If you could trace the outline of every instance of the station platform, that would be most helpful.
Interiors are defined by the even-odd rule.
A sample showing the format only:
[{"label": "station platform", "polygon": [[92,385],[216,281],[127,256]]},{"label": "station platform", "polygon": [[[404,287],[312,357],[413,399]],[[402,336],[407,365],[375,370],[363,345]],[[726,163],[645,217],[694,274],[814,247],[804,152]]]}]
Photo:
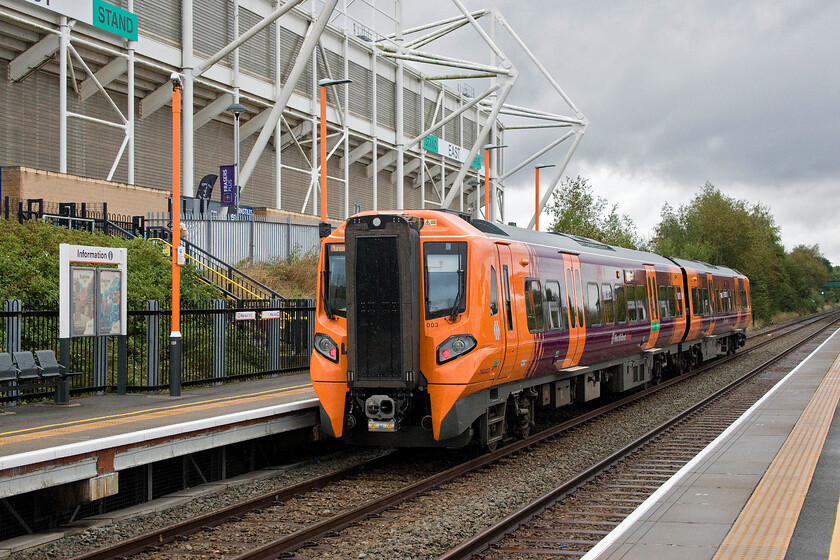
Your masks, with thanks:
[{"label": "station platform", "polygon": [[585,555],[583,559],[640,560],[777,559],[781,560],[840,559],[840,466],[840,423],[837,405],[840,398],[840,333],[839,329],[833,333],[806,358],[792,369],[761,399]]},{"label": "station platform", "polygon": [[0,408],[0,499],[45,488],[74,483],[83,495],[94,498],[109,494],[116,483],[118,471],[204,450],[317,425],[319,421],[318,403],[307,372],[300,374],[198,388],[185,388],[178,397],[159,394],[102,395],[71,399],[70,405],[29,404]]}]

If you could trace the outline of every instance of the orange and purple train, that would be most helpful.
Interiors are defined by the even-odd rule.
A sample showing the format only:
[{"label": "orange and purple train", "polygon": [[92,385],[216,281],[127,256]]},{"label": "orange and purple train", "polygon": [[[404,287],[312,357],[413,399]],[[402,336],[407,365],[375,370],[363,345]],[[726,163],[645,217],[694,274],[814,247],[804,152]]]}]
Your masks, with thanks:
[{"label": "orange and purple train", "polygon": [[374,212],[355,215],[322,240],[314,347],[311,362],[311,379],[321,404],[322,430],[354,443],[389,446],[462,446],[473,440],[492,449],[506,437],[527,437],[539,407],[559,407],[655,383],[719,355],[732,353],[744,344],[751,311],[748,278],[729,268],[616,247],[576,236],[532,231],[475,219],[450,211],[419,210],[390,213]]}]

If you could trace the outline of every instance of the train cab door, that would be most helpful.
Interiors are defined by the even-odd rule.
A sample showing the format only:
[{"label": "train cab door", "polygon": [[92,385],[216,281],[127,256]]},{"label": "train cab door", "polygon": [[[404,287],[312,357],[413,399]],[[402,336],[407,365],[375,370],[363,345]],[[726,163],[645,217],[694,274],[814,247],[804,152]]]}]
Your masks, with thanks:
[{"label": "train cab door", "polygon": [[563,306],[567,311],[567,323],[569,327],[569,346],[562,367],[564,368],[574,366],[578,364],[583,353],[585,342],[586,329],[583,310],[583,297],[580,262],[577,255],[562,253],[564,273],[564,291],[566,298]]},{"label": "train cab door", "polygon": [[519,342],[516,330],[516,318],[515,301],[513,297],[513,279],[512,275],[514,271],[512,255],[509,245],[501,243],[496,244],[498,259],[498,280],[499,300],[501,304],[501,313],[497,315],[498,319],[494,325],[494,335],[498,332],[497,339],[501,347],[501,351],[499,360],[498,379],[504,379],[509,378],[516,366]]},{"label": "train cab door", "polygon": [[651,348],[655,347],[659,336],[661,322],[656,281],[656,274],[653,265],[645,264],[646,278],[646,285],[650,322],[650,331],[648,340],[644,348]]}]

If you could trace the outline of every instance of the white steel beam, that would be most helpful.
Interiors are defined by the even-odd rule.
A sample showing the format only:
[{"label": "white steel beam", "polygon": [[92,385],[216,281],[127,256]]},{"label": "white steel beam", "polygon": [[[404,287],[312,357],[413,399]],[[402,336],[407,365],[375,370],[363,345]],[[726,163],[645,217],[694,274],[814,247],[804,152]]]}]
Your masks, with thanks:
[{"label": "white steel beam", "polygon": [[377,158],[377,161],[366,166],[366,177],[370,178],[380,171],[393,164],[397,161],[397,150],[391,150],[384,155]]},{"label": "white steel beam", "polygon": [[373,147],[373,142],[366,141],[350,151],[348,155],[339,159],[342,166],[347,165],[351,165],[372,151]]},{"label": "white steel beam", "polygon": [[60,49],[60,39],[59,35],[53,34],[48,34],[34,45],[9,62],[8,77],[9,81],[16,82],[20,82],[33,72],[52,59],[55,54]]},{"label": "white steel beam", "polygon": [[[96,79],[103,87],[108,85],[114,80],[126,72],[128,68],[128,60],[122,57],[118,57],[113,59],[107,64],[98,70],[95,74]],[[80,84],[80,99],[85,100],[91,96],[99,90],[93,78],[89,77]]]},{"label": "white steel beam", "polygon": [[240,126],[240,139],[243,140],[253,134],[261,130],[267,121],[270,113],[270,109],[264,109],[256,115]]},{"label": "white steel beam", "polygon": [[215,117],[223,113],[233,102],[233,94],[222,94],[197,112],[195,113],[193,123],[194,130],[197,130],[209,122]]},{"label": "white steel beam", "polygon": [[143,97],[140,102],[140,118],[144,119],[162,107],[171,100],[172,94],[172,84],[168,81],[152,92]]},{"label": "white steel beam", "polygon": [[[408,176],[419,168],[421,164],[420,157],[414,158],[408,163],[404,165],[403,170],[403,177]],[[396,184],[397,180],[398,172],[394,171],[391,175],[391,182]]]},{"label": "white steel beam", "polygon": [[259,135],[240,174],[240,186],[244,188],[253,172],[262,153],[266,146],[276,124],[282,115],[297,83],[302,75],[338,1],[339,0],[327,0],[317,19],[310,27],[310,31],[302,45],[297,58],[280,94],[271,110],[267,121]]}]

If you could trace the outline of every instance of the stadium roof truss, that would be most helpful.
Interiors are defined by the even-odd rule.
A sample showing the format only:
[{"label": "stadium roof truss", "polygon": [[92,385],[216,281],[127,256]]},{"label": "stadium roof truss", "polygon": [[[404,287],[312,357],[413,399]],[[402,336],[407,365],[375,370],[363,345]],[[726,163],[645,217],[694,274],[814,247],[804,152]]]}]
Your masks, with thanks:
[{"label": "stadium roof truss", "polygon": [[[183,194],[194,195],[194,133],[213,119],[227,120],[230,103],[246,103],[250,116],[240,125],[240,140],[258,135],[240,172],[240,184],[246,188],[271,138],[275,143],[276,163],[276,208],[281,208],[280,173],[289,170],[309,175],[309,186],[301,211],[305,212],[311,200],[313,214],[317,207],[319,166],[317,143],[326,140],[330,158],[337,157],[344,177],[330,176],[330,180],[344,183],[344,216],[350,215],[350,164],[363,162],[373,186],[373,207],[377,207],[378,173],[392,168],[391,183],[396,189],[396,207],[403,208],[406,177],[412,190],[423,187],[422,204],[451,208],[457,196],[460,209],[464,210],[465,196],[472,196],[473,212],[478,217],[481,205],[480,170],[470,169],[484,145],[498,143],[505,131],[562,128],[564,133],[508,170],[501,170],[500,158],[494,158],[490,219],[503,219],[504,181],[565,141],[572,140],[539,206],[542,211],[587,128],[588,121],[496,8],[468,11],[461,0],[450,0],[461,15],[402,30],[401,1],[396,0],[391,18],[396,33],[385,36],[372,33],[350,10],[360,5],[372,11],[372,24],[385,13],[377,0],[277,0],[262,2],[262,19],[240,35],[240,0],[229,0],[233,6],[232,41],[204,60],[195,56],[193,0],[180,0],[180,49],[147,41],[144,52],[136,53],[137,43],[87,29],[82,33],[72,31],[78,23],[63,16],[47,17],[20,0],[10,0],[10,6],[0,7],[0,19],[30,32],[32,45],[13,56],[9,64],[9,80],[20,81],[58,57],[59,84],[70,84],[81,101],[98,93],[105,95],[116,121],[67,110],[67,87],[60,88],[59,172],[67,172],[67,118],[78,119],[122,130],[125,134],[106,179],[111,180],[124,155],[127,159],[127,183],[134,184],[135,97],[139,97],[139,118],[146,118],[170,102],[173,88],[168,76],[175,70],[182,78],[184,107],[182,128]],[[348,85],[331,86],[330,132],[325,140],[317,137],[317,75],[332,79],[348,76],[348,39],[352,23],[356,47],[367,45],[373,74],[371,132],[350,121]],[[295,55],[283,69],[280,60],[280,25],[275,25],[276,63],[273,98],[242,84],[239,60],[240,48],[269,28],[272,23],[293,11],[305,27]],[[520,73],[495,41],[497,27],[503,28],[571,111],[572,117],[506,103]],[[471,136],[467,153],[457,164],[428,156],[422,141],[466,115],[473,115],[479,132]],[[382,58],[395,64],[394,142],[383,142],[377,135],[377,63]],[[490,64],[435,54],[426,49],[435,42],[462,29],[475,31],[489,54]],[[489,78],[489,86],[477,95],[458,95],[460,105],[454,110],[444,109],[445,90],[438,86],[434,109],[425,111],[424,83]],[[420,81],[420,133],[406,134],[404,87],[407,72]],[[304,74],[311,69],[311,102],[290,107],[290,102]],[[329,25],[335,43],[343,41],[343,65],[332,67],[324,40]],[[307,169],[282,164],[279,153],[294,145]],[[455,74],[424,75],[404,65],[417,64],[455,69]],[[129,92],[124,110],[119,107],[109,90]],[[343,39],[335,39],[338,18],[343,18]],[[489,19],[489,33],[478,23],[481,18]],[[135,65],[144,85],[136,88]],[[84,80],[75,75],[77,66],[84,72]],[[126,0],[130,12],[135,0]],[[432,185],[429,199],[426,184]]]}]

